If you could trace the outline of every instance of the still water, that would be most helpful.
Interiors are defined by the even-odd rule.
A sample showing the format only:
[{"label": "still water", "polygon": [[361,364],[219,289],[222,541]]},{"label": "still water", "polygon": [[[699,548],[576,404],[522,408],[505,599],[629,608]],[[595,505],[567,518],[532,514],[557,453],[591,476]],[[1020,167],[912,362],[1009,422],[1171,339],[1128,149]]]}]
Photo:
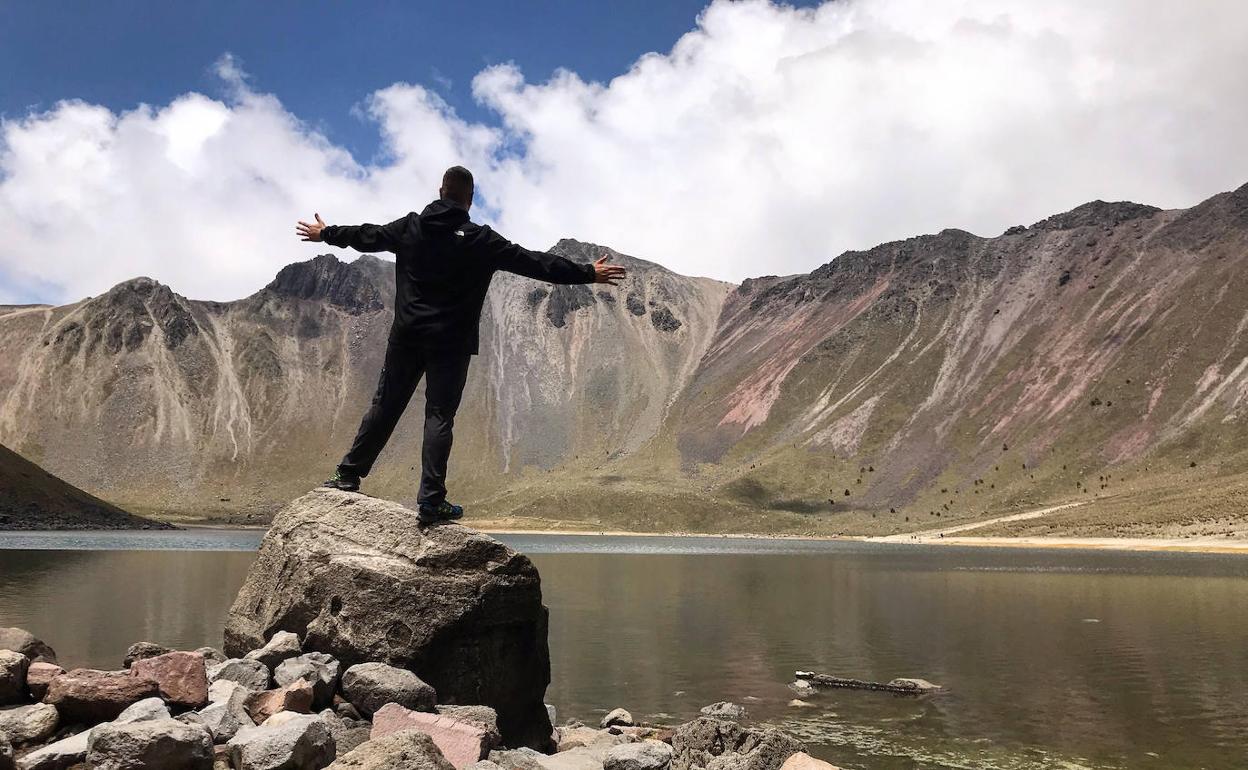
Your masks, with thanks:
[{"label": "still water", "polygon": [[[672,723],[690,718],[705,704],[726,699],[747,706],[752,720],[780,726],[806,741],[816,755],[847,768],[894,770],[921,768],[1047,769],[1052,768],[1248,768],[1248,558],[1234,556],[940,547],[718,538],[507,536],[500,538],[531,555],[541,572],[550,622],[553,680],[547,699],[566,717],[595,722],[610,708],[623,705],[639,719]],[[182,649],[219,644],[222,619],[250,563],[261,533],[252,531],[193,530],[168,533],[0,533],[0,626],[25,626],[56,647],[64,664],[114,668],[132,641],[151,640]],[[796,668],[875,680],[914,675],[946,686],[946,692],[919,699],[844,690],[808,698],[810,706],[792,706],[788,685]]]}]

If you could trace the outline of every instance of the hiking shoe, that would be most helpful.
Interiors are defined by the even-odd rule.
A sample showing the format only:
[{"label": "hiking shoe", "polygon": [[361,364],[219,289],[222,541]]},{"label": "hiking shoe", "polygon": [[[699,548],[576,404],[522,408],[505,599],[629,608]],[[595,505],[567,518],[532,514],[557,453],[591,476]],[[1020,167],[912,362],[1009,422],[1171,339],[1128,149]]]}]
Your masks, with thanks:
[{"label": "hiking shoe", "polygon": [[336,470],[333,476],[322,484],[323,487],[351,492],[357,492],[360,487],[360,477],[355,475],[344,473],[340,470]]},{"label": "hiking shoe", "polygon": [[418,516],[420,523],[429,523],[443,521],[457,520],[462,518],[464,514],[464,510],[462,506],[444,501],[435,507],[420,506]]}]

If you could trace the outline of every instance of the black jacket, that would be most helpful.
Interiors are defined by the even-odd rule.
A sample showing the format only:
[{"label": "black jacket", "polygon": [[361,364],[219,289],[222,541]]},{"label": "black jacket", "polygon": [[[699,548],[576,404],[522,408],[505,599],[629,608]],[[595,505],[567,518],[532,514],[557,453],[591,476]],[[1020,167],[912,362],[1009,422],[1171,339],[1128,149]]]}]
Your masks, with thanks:
[{"label": "black jacket", "polygon": [[564,284],[593,283],[595,276],[594,266],[551,254],[528,250],[503,238],[489,227],[470,222],[468,210],[451,201],[442,198],[429,204],[419,215],[413,212],[386,225],[326,226],[321,233],[323,242],[364,252],[390,251],[396,254],[396,285],[395,314],[390,342],[430,349],[478,353],[478,329],[481,310],[493,273],[501,270],[552,283]]}]

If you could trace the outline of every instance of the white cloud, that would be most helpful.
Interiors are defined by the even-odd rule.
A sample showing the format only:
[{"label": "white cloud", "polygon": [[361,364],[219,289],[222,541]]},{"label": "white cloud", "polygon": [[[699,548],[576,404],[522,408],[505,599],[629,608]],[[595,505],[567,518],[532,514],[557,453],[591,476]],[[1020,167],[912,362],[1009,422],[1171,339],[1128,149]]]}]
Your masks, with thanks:
[{"label": "white cloud", "polygon": [[216,67],[230,95],[222,101],[191,92],[168,104],[119,113],[73,100],[0,126],[0,301],[33,294],[58,302],[97,292],[132,275],[148,274],[193,297],[228,299],[252,292],[282,265],[318,251],[293,237],[293,220],[319,210],[330,222],[385,221],[432,198],[442,168],[459,161],[477,173],[484,216],[515,240],[542,249],[563,235],[601,242],[685,272],[729,279],[809,270],[846,249],[954,226],[990,235],[1097,197],[1182,207],[1248,180],[1242,139],[1248,132],[1248,6],[1239,2],[922,0],[847,0],[804,11],[759,2],[713,3],[668,55],[648,54],[611,83],[588,83],[569,71],[532,84],[512,65],[487,68],[473,81],[473,94],[501,118],[498,127],[463,122],[429,90],[400,82],[364,98],[364,111],[383,135],[385,161],[364,167],[253,85],[228,55]]}]

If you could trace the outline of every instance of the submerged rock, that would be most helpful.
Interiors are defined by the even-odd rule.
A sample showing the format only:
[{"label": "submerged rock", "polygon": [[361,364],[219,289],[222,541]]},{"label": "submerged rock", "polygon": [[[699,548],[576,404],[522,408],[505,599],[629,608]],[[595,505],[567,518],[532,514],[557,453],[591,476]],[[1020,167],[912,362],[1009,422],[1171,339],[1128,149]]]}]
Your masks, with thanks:
[{"label": "submerged rock", "polygon": [[540,578],[531,561],[497,541],[456,524],[421,527],[414,512],[396,503],[320,488],[294,501],[277,515],[229,615],[225,632],[226,654],[239,655],[261,644],[272,633],[283,630],[303,635],[303,649],[328,653],[347,666],[376,661],[413,671],[446,701],[489,705],[497,711],[500,731],[506,744],[548,747],[552,731],[542,699],[550,678],[546,611],[541,602]]},{"label": "submerged rock", "polygon": [[746,716],[746,709],[740,705],[729,702],[718,702],[704,707],[700,711],[701,715],[719,719],[740,720]]}]

